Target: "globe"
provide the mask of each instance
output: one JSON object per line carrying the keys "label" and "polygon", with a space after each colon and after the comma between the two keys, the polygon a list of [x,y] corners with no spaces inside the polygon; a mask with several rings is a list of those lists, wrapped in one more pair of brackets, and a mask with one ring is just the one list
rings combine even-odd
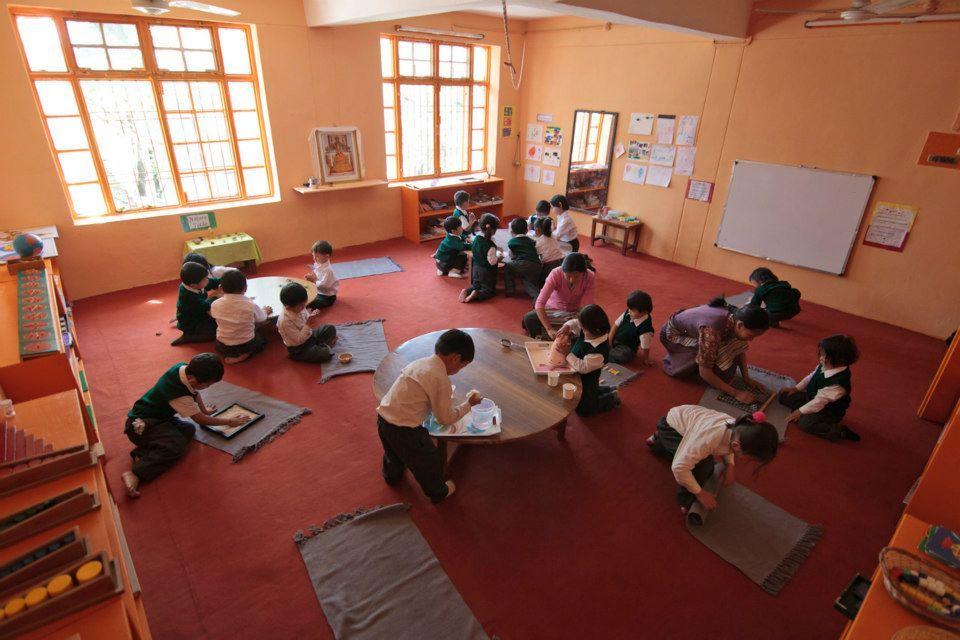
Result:
{"label": "globe", "polygon": [[43,250],[43,243],[40,237],[31,233],[24,233],[14,237],[13,242],[13,249],[23,258],[27,258],[41,255]]}

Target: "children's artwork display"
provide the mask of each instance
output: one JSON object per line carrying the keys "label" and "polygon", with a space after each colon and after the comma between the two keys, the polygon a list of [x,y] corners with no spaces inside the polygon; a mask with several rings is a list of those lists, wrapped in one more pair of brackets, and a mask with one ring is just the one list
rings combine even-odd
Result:
{"label": "children's artwork display", "polygon": [[614,157],[619,158],[624,155],[626,151],[622,143],[617,143],[614,149]]}
{"label": "children's artwork display", "polygon": [[642,185],[644,184],[646,180],[647,166],[628,162],[625,164],[623,176],[624,181],[635,184]]}
{"label": "children's artwork display", "polygon": [[562,142],[562,135],[561,128],[557,126],[547,126],[545,129],[544,144],[551,146],[561,146]]}
{"label": "children's artwork display", "polygon": [[875,204],[867,231],[864,237],[863,244],[895,251],[902,251],[915,219],[919,207],[880,201]]}
{"label": "children's artwork display", "polygon": [[538,123],[539,124],[527,124],[527,133],[526,138],[527,142],[541,143],[543,140],[543,125]]}
{"label": "children's artwork display", "polygon": [[653,132],[654,114],[650,113],[630,113],[629,133],[635,135],[649,135]]}
{"label": "children's artwork display", "polygon": [[363,171],[360,135],[358,127],[347,127],[317,127],[311,133],[311,151],[317,172],[325,184],[349,181],[362,179]]}
{"label": "children's artwork display", "polygon": [[535,375],[546,375],[550,373],[569,374],[576,372],[569,364],[555,365],[550,365],[550,354],[553,343],[545,341],[529,341],[524,343],[524,347],[526,351]]}
{"label": "children's artwork display", "polygon": [[57,336],[60,331],[59,321],[55,322],[51,308],[46,269],[30,269],[17,272],[17,292],[18,326],[20,356],[24,359],[59,351]]}
{"label": "children's artwork display", "polygon": [[242,425],[234,427],[227,425],[201,425],[202,427],[223,437],[229,439],[233,437],[256,422],[264,418],[264,414],[258,412],[237,403],[231,405],[212,414],[218,418],[227,419],[240,417],[246,420]]}
{"label": "children's artwork display", "polygon": [[651,153],[651,147],[650,143],[633,140],[630,140],[627,155],[628,159],[635,160],[649,160]]}
{"label": "children's artwork display", "polygon": [[693,174],[696,151],[696,147],[687,146],[685,147],[676,147],[676,161],[674,173],[677,175],[688,176]]}
{"label": "children's artwork display", "polygon": [[512,136],[513,126],[514,106],[505,105],[502,107],[501,122],[501,136],[506,138]]}
{"label": "children's artwork display", "polygon": [[695,144],[697,130],[698,126],[699,116],[691,115],[684,115],[679,117],[676,133],[676,144],[689,146]]}
{"label": "children's artwork display", "polygon": [[658,144],[665,145],[673,144],[676,121],[675,115],[666,115],[662,114],[657,117],[656,139]]}
{"label": "children's artwork display", "polygon": [[542,161],[545,166],[550,166],[559,167],[561,162],[561,153],[558,148],[554,149],[548,148],[543,151]]}
{"label": "children's artwork display", "polygon": [[543,146],[536,144],[531,144],[527,143],[525,150],[525,157],[527,161],[533,161],[537,162],[541,161],[543,154]]}
{"label": "children's artwork display", "polygon": [[555,184],[556,176],[556,171],[551,169],[543,168],[541,174],[541,180],[542,184],[549,186],[553,186]]}
{"label": "children's artwork display", "polygon": [[675,146],[666,144],[656,144],[651,147],[650,158],[650,164],[671,167],[673,166],[675,160],[677,148]]}
{"label": "children's artwork display", "polygon": [[524,177],[525,181],[532,182],[540,182],[541,176],[541,168],[539,165],[531,164],[525,164],[524,169]]}
{"label": "children's artwork display", "polygon": [[671,167],[653,166],[649,166],[648,169],[646,179],[646,184],[665,188],[669,187],[673,172]]}

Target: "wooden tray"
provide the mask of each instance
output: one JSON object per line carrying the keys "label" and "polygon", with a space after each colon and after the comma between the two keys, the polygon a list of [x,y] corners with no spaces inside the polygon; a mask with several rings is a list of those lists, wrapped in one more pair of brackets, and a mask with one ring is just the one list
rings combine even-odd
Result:
{"label": "wooden tray", "polygon": [[[45,542],[33,550],[6,563],[0,570],[27,562],[18,569],[0,578],[0,601],[5,601],[24,588],[28,584],[34,584],[48,574],[56,575],[62,572],[62,568],[88,555],[87,540],[80,535],[79,528],[74,527],[66,533]],[[52,545],[59,545],[56,549],[50,551]],[[43,555],[36,557],[41,551]]]}
{"label": "wooden tray", "polygon": [[528,341],[523,343],[535,375],[546,375],[550,373],[567,374],[575,373],[574,369],[568,364],[558,367],[553,366],[549,364],[548,359],[552,343],[543,341]]}
{"label": "wooden tray", "polygon": [[42,506],[43,509],[25,517],[20,521],[0,530],[0,548],[20,541],[66,521],[71,520],[100,506],[96,493],[88,493],[84,487],[78,487],[69,491],[44,501],[0,520],[0,525],[9,520],[25,514]]}
{"label": "wooden tray", "polygon": [[88,445],[77,445],[62,449],[0,464],[0,496],[4,496],[38,484],[44,483],[75,471],[91,466],[96,463],[97,458]]}

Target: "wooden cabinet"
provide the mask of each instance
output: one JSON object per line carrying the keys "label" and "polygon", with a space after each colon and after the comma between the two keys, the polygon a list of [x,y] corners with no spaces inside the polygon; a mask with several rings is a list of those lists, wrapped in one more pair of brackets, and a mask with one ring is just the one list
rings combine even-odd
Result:
{"label": "wooden cabinet", "polygon": [[[479,218],[484,213],[493,213],[503,220],[503,178],[489,178],[473,182],[463,182],[458,179],[445,179],[434,181],[412,182],[406,183],[400,187],[401,191],[403,234],[405,238],[413,242],[424,242],[441,239],[444,235],[441,225],[444,219],[454,212],[454,192],[461,190],[471,193],[471,204],[466,208]],[[445,205],[439,208],[431,208],[431,201]]]}

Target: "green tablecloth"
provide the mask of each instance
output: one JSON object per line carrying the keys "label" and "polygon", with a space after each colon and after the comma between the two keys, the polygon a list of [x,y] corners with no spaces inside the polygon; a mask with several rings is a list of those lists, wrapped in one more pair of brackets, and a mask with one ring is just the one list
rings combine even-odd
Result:
{"label": "green tablecloth", "polygon": [[261,260],[261,254],[256,242],[252,237],[245,233],[235,233],[205,238],[199,238],[186,241],[184,246],[183,255],[193,252],[201,253],[212,265],[225,265],[252,260],[259,264]]}

